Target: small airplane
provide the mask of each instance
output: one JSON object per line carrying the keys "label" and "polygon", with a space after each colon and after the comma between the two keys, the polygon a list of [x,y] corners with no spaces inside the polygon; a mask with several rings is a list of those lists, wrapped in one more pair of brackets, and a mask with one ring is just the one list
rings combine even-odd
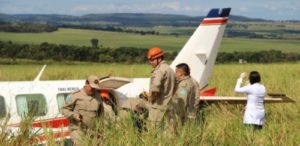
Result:
{"label": "small airplane", "polygon": [[[82,88],[84,86],[85,80],[65,80],[39,81],[46,66],[44,66],[33,81],[0,81],[0,118],[4,119],[7,115],[11,115],[7,123],[11,131],[17,132],[23,116],[33,113],[36,118],[32,125],[32,130],[39,133],[37,137],[40,141],[42,143],[47,141],[47,136],[44,135],[42,129],[45,127],[51,129],[53,133],[52,137],[58,140],[61,138],[69,138],[70,134],[68,130],[68,120],[61,114],[60,110],[63,105],[67,95]],[[171,65],[174,70],[177,63],[187,63],[191,69],[191,75],[195,80],[199,82],[200,87],[199,91],[203,91],[199,98],[200,100],[208,103],[210,102],[225,101],[229,103],[246,103],[246,97],[226,97],[214,96],[215,91],[210,89],[206,90],[204,89],[208,84],[217,55],[219,46],[223,36],[225,27],[227,23],[231,8],[224,8],[222,9],[212,9],[203,20],[185,45],[181,50]],[[124,104],[127,100],[139,98],[139,94],[149,90],[149,78],[133,78],[133,79],[117,77],[107,77],[102,79],[101,79],[99,84],[106,89],[109,89],[109,94],[117,106],[125,108]],[[265,99],[266,102],[274,103],[279,102],[290,102],[294,101],[284,94],[269,94]]]}

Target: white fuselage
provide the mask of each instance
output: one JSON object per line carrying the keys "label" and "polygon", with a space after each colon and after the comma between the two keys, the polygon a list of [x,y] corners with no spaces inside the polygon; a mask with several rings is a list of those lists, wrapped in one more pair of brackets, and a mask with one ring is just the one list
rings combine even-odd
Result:
{"label": "white fuselage", "polygon": [[[32,132],[37,134],[40,142],[44,143],[47,139],[44,133],[45,128],[52,131],[54,136],[53,137],[58,140],[63,137],[65,138],[69,138],[70,133],[68,129],[68,125],[69,121],[61,114],[60,110],[63,105],[66,98],[70,93],[80,90],[85,84],[85,80],[67,80],[63,81],[22,81],[4,82],[0,82],[0,105],[1,109],[0,116],[0,122],[3,124],[5,118],[9,117],[8,124],[7,122],[8,130],[12,132],[12,134],[21,134],[18,132],[20,123],[24,118],[26,114],[23,113],[29,113],[30,107],[29,108],[30,102],[35,103],[37,108],[35,109],[39,114],[34,116],[34,121],[32,124]],[[143,91],[147,91],[149,87],[149,78],[138,78],[130,80],[132,81],[124,85],[119,88],[110,91],[115,97],[118,101],[119,107],[129,98],[138,98],[139,93]]]}
{"label": "white fuselage", "polygon": [[[17,106],[22,104],[20,99],[24,96],[38,95],[38,97],[45,101],[44,109],[46,113],[40,116],[37,116],[37,119],[42,120],[55,118],[62,117],[61,113],[59,111],[62,105],[60,98],[63,96],[66,97],[70,93],[80,90],[84,86],[85,80],[66,80],[64,81],[30,81],[0,82],[0,98],[4,98],[6,113],[10,115],[9,124],[15,124],[20,122],[22,118],[22,112],[19,110],[23,110]],[[119,104],[121,105],[125,102],[127,98],[137,98],[139,94],[143,91],[149,91],[149,78],[137,78],[132,80],[132,82],[124,85],[117,89],[113,90],[116,95],[117,95],[119,100]]]}

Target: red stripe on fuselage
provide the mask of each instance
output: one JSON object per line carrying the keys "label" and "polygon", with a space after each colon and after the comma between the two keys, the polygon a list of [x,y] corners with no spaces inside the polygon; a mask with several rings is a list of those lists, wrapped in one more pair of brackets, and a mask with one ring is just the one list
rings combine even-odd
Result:
{"label": "red stripe on fuselage", "polygon": [[224,24],[226,24],[228,20],[228,18],[222,18],[220,19],[204,19],[201,23],[201,24],[208,25]]}
{"label": "red stripe on fuselage", "polygon": [[[50,128],[56,128],[67,127],[69,124],[69,120],[67,118],[63,117],[59,118],[55,118],[42,120],[33,122],[32,125],[33,128],[43,128],[41,127]],[[19,127],[19,124],[21,123],[19,123],[10,125],[8,126],[15,127]]]}
{"label": "red stripe on fuselage", "polygon": [[67,127],[69,124],[69,120],[67,118],[63,117],[63,118],[56,119],[52,119],[45,121],[41,121],[33,122],[32,125],[33,128],[45,127],[50,128],[56,128]]}

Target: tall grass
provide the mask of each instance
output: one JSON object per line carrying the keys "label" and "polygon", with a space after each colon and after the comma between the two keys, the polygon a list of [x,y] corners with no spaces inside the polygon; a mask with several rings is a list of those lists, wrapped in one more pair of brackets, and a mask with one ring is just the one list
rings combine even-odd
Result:
{"label": "tall grass", "polygon": [[[185,125],[180,128],[178,134],[173,133],[168,130],[167,125],[155,128],[148,128],[148,130],[140,133],[133,125],[132,119],[128,115],[116,121],[112,120],[98,121],[92,132],[100,133],[100,140],[88,134],[83,136],[83,145],[93,145],[97,144],[106,145],[193,145],[228,145],[232,146],[249,145],[276,145],[280,146],[284,145],[291,146],[300,144],[300,116],[299,112],[300,106],[299,102],[300,98],[300,63],[291,64],[282,63],[280,64],[249,64],[239,65],[235,64],[219,65],[215,65],[209,86],[217,86],[217,95],[227,95],[231,96],[238,95],[233,92],[236,80],[241,72],[256,70],[260,72],[262,77],[262,82],[266,87],[268,92],[283,92],[294,99],[297,103],[271,104],[266,104],[266,122],[263,129],[259,131],[255,131],[249,127],[245,127],[242,123],[243,111],[244,105],[232,105],[224,103],[210,105],[202,110],[203,115],[199,115],[197,119],[188,121]],[[85,78],[88,74],[96,74],[102,76],[109,74],[116,76],[135,77],[148,77],[152,68],[148,65],[95,64],[84,64],[82,65],[49,65],[42,77],[42,79],[48,80]],[[32,80],[35,76],[41,66],[37,65],[0,65],[0,80]],[[1,140],[0,145],[5,143]]]}

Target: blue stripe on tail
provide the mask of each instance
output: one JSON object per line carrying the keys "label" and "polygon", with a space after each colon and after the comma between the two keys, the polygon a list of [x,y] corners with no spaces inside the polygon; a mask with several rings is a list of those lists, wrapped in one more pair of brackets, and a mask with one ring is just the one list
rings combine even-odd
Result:
{"label": "blue stripe on tail", "polygon": [[228,17],[230,13],[231,8],[223,8],[221,12],[222,13],[218,13],[220,12],[220,9],[216,8],[213,9],[212,8],[206,17],[207,18],[223,17]]}

